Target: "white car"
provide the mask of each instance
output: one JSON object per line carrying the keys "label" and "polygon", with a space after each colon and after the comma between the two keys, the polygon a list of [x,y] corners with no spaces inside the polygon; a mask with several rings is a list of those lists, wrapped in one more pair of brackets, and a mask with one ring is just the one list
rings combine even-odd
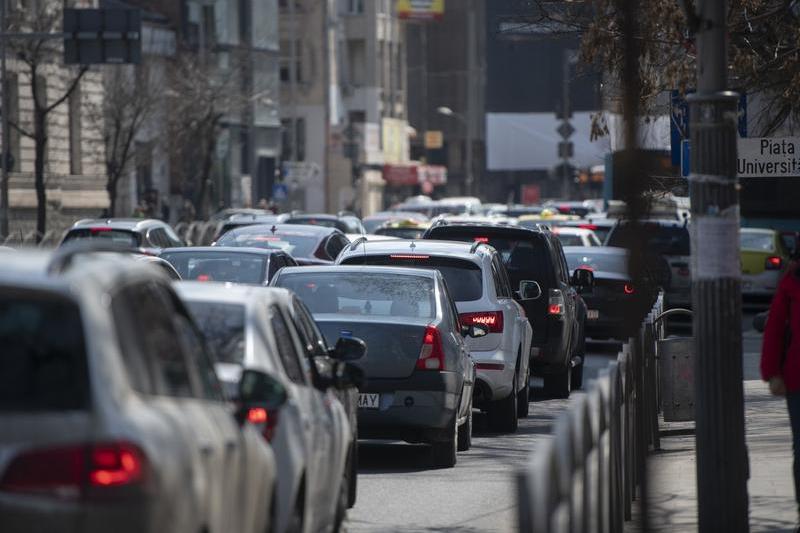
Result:
{"label": "white car", "polygon": [[317,375],[318,367],[307,355],[290,310],[294,297],[291,292],[281,289],[194,282],[179,282],[174,285],[210,343],[226,356],[217,363],[217,372],[224,384],[231,385],[237,382],[243,369],[258,369],[277,379],[288,390],[288,400],[278,414],[267,412],[259,423],[266,439],[270,441],[276,456],[278,472],[278,493],[275,531],[293,533],[338,530],[348,506],[349,486],[347,482],[351,434],[347,413],[336,395],[329,378],[325,384]]}
{"label": "white car", "polygon": [[561,227],[557,226],[552,228],[552,232],[556,235],[563,246],[578,246],[583,247],[602,246],[602,243],[592,230],[588,229],[571,227]]}
{"label": "white car", "polygon": [[357,265],[361,264],[384,265],[436,269],[441,272],[456,305],[462,324],[468,326],[476,324],[488,327],[489,333],[484,337],[466,339],[477,373],[473,394],[473,406],[488,411],[490,424],[499,431],[516,432],[519,417],[527,417],[529,410],[530,351],[532,336],[532,330],[522,307],[514,300],[511,286],[502,260],[493,248],[480,242],[474,244],[423,240],[418,241],[398,240],[394,241],[353,243],[338,256],[337,264]]}
{"label": "white car", "polygon": [[7,254],[0,269],[0,503],[0,529],[5,533],[40,531],[57,532],[238,532],[261,533],[270,530],[277,467],[271,447],[245,419],[251,408],[277,409],[286,397],[276,380],[254,370],[243,375],[243,385],[258,383],[268,386],[255,405],[254,389],[243,388],[242,405],[236,410],[225,399],[205,342],[162,271],[119,254],[73,253],[73,246],[57,251],[47,273],[42,258],[27,253]]}

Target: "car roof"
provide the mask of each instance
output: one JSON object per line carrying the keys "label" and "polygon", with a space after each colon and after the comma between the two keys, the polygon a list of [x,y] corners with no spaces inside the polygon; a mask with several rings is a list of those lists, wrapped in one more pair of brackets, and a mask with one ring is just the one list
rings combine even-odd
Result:
{"label": "car roof", "polygon": [[431,227],[431,231],[441,228],[469,229],[480,230],[490,230],[496,233],[507,233],[517,235],[525,235],[529,236],[542,235],[546,232],[542,229],[520,226],[480,221],[456,222],[449,222],[445,220],[436,224]]}
{"label": "car roof", "polygon": [[259,298],[266,299],[270,303],[280,302],[287,303],[291,300],[291,293],[286,289],[227,283],[188,281],[175,281],[173,285],[181,298],[192,301],[210,301],[222,303],[248,305]]}
{"label": "car roof", "polygon": [[356,255],[365,253],[369,255],[383,255],[403,253],[444,256],[470,260],[474,260],[479,254],[488,252],[490,248],[487,244],[439,240],[414,240],[399,239],[390,241],[373,241],[359,242],[357,246],[352,245],[344,250],[340,256],[349,255]]}
{"label": "car roof", "polygon": [[770,234],[774,234],[778,232],[774,229],[768,228],[759,228],[747,227],[743,227],[739,229],[742,232],[751,233]]}
{"label": "car roof", "polygon": [[77,229],[103,226],[121,230],[134,231],[156,226],[162,226],[166,225],[163,221],[155,219],[125,218],[109,218],[105,219],[85,219],[77,221],[70,229]]}
{"label": "car roof", "polygon": [[[684,227],[686,223],[682,220],[672,219],[652,219],[648,218],[648,219],[639,220],[639,224],[646,225],[657,225],[667,227]],[[624,225],[629,224],[632,222],[629,220],[620,219],[616,225]]]}
{"label": "car roof", "polygon": [[571,226],[558,226],[552,229],[552,231],[557,234],[572,235],[589,235],[594,232],[590,229]]}
{"label": "car roof", "polygon": [[311,275],[329,272],[342,272],[373,273],[421,277],[436,278],[439,273],[438,269],[413,268],[390,266],[356,265],[338,265],[336,266],[315,266],[293,267],[285,267],[279,271],[281,276],[294,273],[306,273]]}
{"label": "car roof", "polygon": [[312,213],[299,213],[291,216],[289,220],[315,219],[334,220],[338,220],[344,217],[339,217],[341,216],[325,213],[318,213],[320,214]]}
{"label": "car roof", "polygon": [[269,234],[302,235],[313,235],[319,237],[323,237],[335,233],[344,235],[339,229],[324,226],[295,224],[256,224],[233,229],[224,235],[244,235],[248,234],[259,235]]}
{"label": "car roof", "polygon": [[190,247],[178,247],[163,249],[160,255],[175,253],[188,253],[197,252],[228,253],[247,254],[264,256],[268,256],[277,253],[286,253],[282,250],[278,249],[269,249],[249,247],[214,246],[195,246]]}
{"label": "car roof", "polygon": [[594,255],[628,255],[629,251],[625,248],[620,247],[600,246],[563,246],[563,250],[565,254],[574,253],[584,253]]}

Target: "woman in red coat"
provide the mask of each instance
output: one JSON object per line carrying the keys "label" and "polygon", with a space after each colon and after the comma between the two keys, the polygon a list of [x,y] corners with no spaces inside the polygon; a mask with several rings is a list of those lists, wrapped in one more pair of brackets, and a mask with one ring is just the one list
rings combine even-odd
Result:
{"label": "woman in red coat", "polygon": [[772,302],[764,334],[761,363],[762,378],[769,383],[770,391],[775,395],[786,396],[793,438],[794,460],[793,469],[798,512],[800,517],[800,267],[793,265],[789,272],[781,281]]}

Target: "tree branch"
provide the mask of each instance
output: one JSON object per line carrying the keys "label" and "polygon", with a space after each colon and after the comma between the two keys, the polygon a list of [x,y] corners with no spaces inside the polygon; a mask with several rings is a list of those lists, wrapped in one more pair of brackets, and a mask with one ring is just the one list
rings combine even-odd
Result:
{"label": "tree branch", "polygon": [[43,113],[46,115],[47,114],[67,100],[78,85],[80,81],[83,76],[88,70],[88,66],[82,66],[79,72],[70,85],[66,92],[57,100],[52,104],[44,109]]}

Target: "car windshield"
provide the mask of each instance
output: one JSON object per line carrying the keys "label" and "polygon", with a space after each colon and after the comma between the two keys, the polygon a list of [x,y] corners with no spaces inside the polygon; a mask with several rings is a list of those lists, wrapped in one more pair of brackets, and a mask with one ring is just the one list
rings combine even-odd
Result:
{"label": "car windshield", "polygon": [[562,234],[560,233],[556,235],[563,246],[583,246],[583,240],[580,235],[572,234]]}
{"label": "car windshield", "polygon": [[773,233],[757,232],[742,230],[740,234],[740,244],[742,250],[753,251],[773,252],[775,248],[775,241]]}
{"label": "car windshield", "polygon": [[245,342],[245,332],[244,328],[245,316],[245,309],[243,305],[206,301],[186,301],[190,313],[220,362],[241,364],[244,360]]}
{"label": "car windshield", "polygon": [[577,268],[588,268],[596,271],[617,272],[615,273],[627,274],[628,270],[628,262],[626,253],[611,254],[607,253],[594,254],[590,251],[583,251],[573,252],[565,249],[565,254],[568,265],[571,271]]}
{"label": "car windshield", "polygon": [[483,293],[482,273],[480,267],[471,261],[441,257],[435,257],[419,254],[410,255],[400,254],[386,255],[352,256],[343,262],[349,264],[364,264],[386,266],[396,266],[431,269],[439,270],[444,277],[453,300],[460,302],[481,300]]}
{"label": "car windshield", "polygon": [[247,284],[263,284],[266,279],[266,257],[252,254],[229,252],[210,252],[176,251],[161,254],[161,257],[171,263],[184,280],[192,280],[227,282]]}
{"label": "car windshield", "polygon": [[436,312],[433,280],[428,277],[382,273],[354,272],[313,272],[284,274],[279,277],[277,284],[293,291],[301,298],[313,314],[339,314],[373,316],[421,318],[433,318]]}
{"label": "car windshield", "polygon": [[606,244],[609,246],[625,248],[642,248],[665,255],[676,256],[690,256],[690,239],[688,229],[683,226],[672,226],[656,224],[643,224],[644,242],[641,242],[641,236],[637,234],[629,224],[624,224],[616,227],[611,231]]}
{"label": "car windshield", "polygon": [[224,235],[217,241],[217,245],[221,246],[244,247],[252,247],[266,249],[275,249],[282,250],[296,257],[312,257],[319,245],[319,240],[316,236],[294,232],[281,231],[274,234],[268,233],[239,232],[235,230]]}
{"label": "car windshield", "polygon": [[79,310],[73,303],[64,300],[33,296],[23,293],[5,292],[0,295],[0,391],[0,411],[54,411],[83,410],[88,408],[90,397],[84,331]]}
{"label": "car windshield", "polygon": [[74,229],[69,232],[65,238],[65,242],[70,241],[82,241],[94,239],[101,239],[113,242],[113,243],[125,246],[136,247],[140,246],[140,238],[139,234],[125,230],[115,229],[105,226],[101,226],[96,228],[84,228]]}

